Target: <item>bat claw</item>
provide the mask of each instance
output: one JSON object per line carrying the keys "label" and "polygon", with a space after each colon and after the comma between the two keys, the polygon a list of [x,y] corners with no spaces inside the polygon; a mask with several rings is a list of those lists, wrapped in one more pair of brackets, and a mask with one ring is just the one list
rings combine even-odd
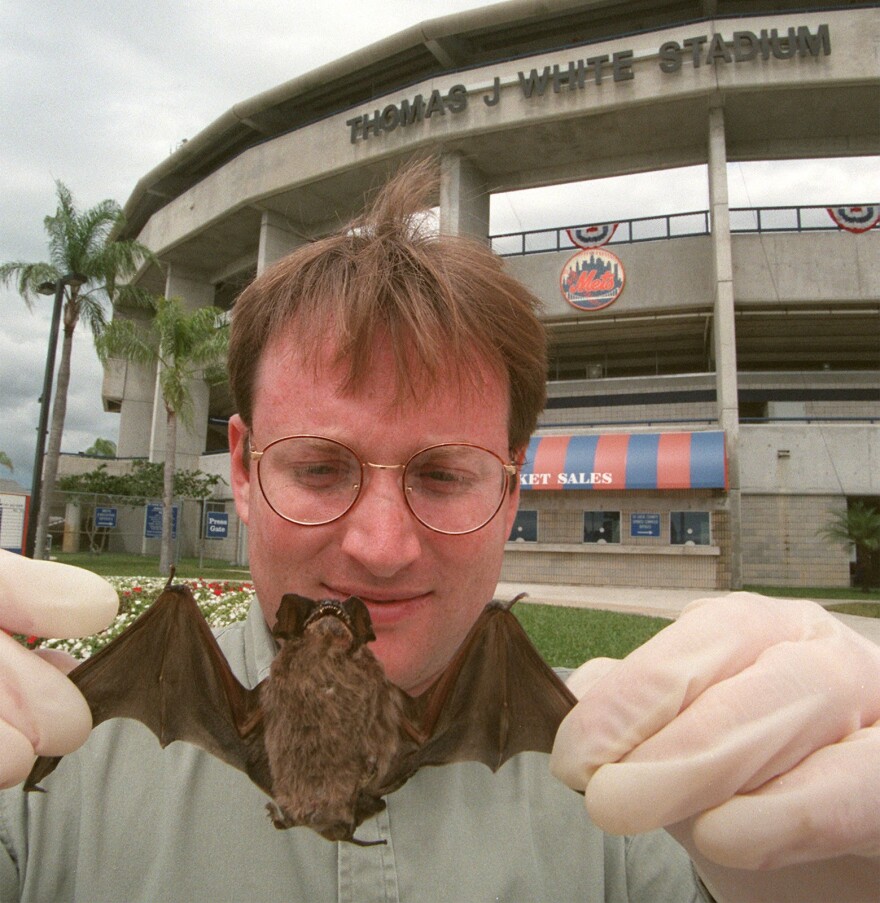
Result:
{"label": "bat claw", "polygon": [[369,841],[361,840],[352,836],[347,840],[351,843],[357,846],[365,847],[377,845],[384,845],[388,843],[386,839],[375,840]]}
{"label": "bat claw", "polygon": [[493,599],[490,604],[495,607],[502,609],[509,612],[515,604],[522,599],[528,596],[528,592],[521,592],[508,601]]}
{"label": "bat claw", "polygon": [[267,812],[275,828],[279,830],[284,830],[294,826],[296,824],[285,811],[273,802],[266,803]]}

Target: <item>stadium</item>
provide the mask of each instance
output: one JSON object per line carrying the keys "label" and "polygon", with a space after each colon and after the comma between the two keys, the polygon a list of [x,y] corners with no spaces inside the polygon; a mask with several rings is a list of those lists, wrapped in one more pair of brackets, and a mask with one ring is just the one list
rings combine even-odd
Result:
{"label": "stadium", "polygon": [[[423,23],[234,106],[141,179],[127,203],[128,234],[148,244],[159,261],[139,274],[140,284],[194,307],[212,303],[230,311],[241,288],[272,262],[356,213],[368,189],[416,154],[440,156],[439,228],[484,239],[543,301],[551,341],[548,403],[521,474],[522,507],[505,553],[505,581],[727,588],[749,585],[844,586],[876,563],[823,536],[822,526],[857,502],[880,507],[880,195],[846,207],[730,208],[726,167],[733,162],[877,155],[880,151],[880,20],[877,3],[764,0],[514,0]],[[491,235],[490,197],[501,192],[704,165],[709,199],[708,209],[610,222],[564,222],[551,229]],[[120,415],[118,456],[162,460],[164,419],[154,371],[115,360],[104,373],[103,404]],[[225,387],[196,386],[196,426],[178,438],[178,467],[228,473],[225,423],[233,409]],[[211,555],[246,563],[246,536],[222,491],[208,506],[224,525],[211,540]],[[200,543],[202,516],[184,519],[180,541],[185,555]],[[143,531],[134,530],[111,541],[142,546]]]}

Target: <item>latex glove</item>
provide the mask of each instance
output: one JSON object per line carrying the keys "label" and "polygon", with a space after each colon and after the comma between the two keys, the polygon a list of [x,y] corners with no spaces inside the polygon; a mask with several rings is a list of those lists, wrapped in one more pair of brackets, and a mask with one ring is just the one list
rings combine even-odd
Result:
{"label": "latex glove", "polygon": [[118,595],[109,583],[91,572],[54,562],[34,561],[0,549],[0,646],[0,788],[15,785],[27,776],[37,755],[65,755],[83,744],[91,728],[91,715],[85,700],[73,684],[64,676],[73,660],[49,650],[44,653],[29,651],[2,631],[45,637],[63,638],[89,635],[106,627],[115,617],[118,607]]}
{"label": "latex glove", "polygon": [[665,826],[688,850],[718,900],[880,900],[880,649],[813,603],[737,593],[691,603],[679,620],[621,662],[595,661],[574,673],[571,684],[580,701],[560,727],[550,764],[555,774],[572,788],[583,790],[592,820],[610,833],[631,834]]}

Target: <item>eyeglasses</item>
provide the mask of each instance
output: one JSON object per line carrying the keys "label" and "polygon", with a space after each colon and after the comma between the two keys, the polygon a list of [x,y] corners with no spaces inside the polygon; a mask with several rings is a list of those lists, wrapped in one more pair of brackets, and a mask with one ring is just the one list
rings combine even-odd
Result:
{"label": "eyeglasses", "polygon": [[499,512],[511,478],[518,472],[515,463],[507,463],[492,451],[468,443],[450,443],[431,446],[418,451],[402,464],[378,464],[360,460],[353,450],[338,441],[311,435],[296,435],[275,440],[260,451],[250,446],[250,458],[256,462],[258,480],[262,494],[274,512],[287,521],[304,526],[316,526],[330,523],[344,516],[358,500],[365,480],[366,468],[401,470],[404,497],[409,510],[418,521],[433,531],[445,534],[468,534],[485,526]]}

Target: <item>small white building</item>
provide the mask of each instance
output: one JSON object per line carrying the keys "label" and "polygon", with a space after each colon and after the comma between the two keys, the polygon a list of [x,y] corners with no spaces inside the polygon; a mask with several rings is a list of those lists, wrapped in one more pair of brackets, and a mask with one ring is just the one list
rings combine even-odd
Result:
{"label": "small white building", "polygon": [[24,547],[30,503],[30,491],[25,489],[13,479],[0,479],[0,548],[20,554]]}

